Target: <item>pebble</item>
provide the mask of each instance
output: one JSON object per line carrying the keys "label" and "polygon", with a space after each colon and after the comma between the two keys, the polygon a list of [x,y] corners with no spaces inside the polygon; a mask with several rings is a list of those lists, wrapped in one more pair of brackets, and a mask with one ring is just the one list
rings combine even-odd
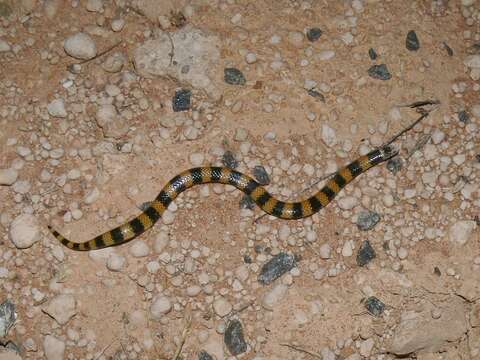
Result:
{"label": "pebble", "polygon": [[112,271],[120,271],[123,267],[125,265],[126,259],[125,257],[120,255],[116,253],[112,253],[108,258],[106,264],[107,268]]}
{"label": "pebble", "polygon": [[278,233],[278,237],[280,241],[284,242],[288,240],[290,236],[291,232],[291,231],[290,227],[286,224],[282,224],[279,229]]}
{"label": "pebble", "polygon": [[465,124],[469,123],[470,121],[470,117],[468,113],[464,110],[460,110],[462,111],[459,111],[457,116],[458,116],[459,121]]}
{"label": "pebble", "polygon": [[369,68],[367,74],[371,77],[375,79],[382,80],[388,80],[392,77],[386,65],[385,64],[381,64],[379,65],[374,65]]}
{"label": "pebble", "polygon": [[260,165],[258,165],[254,167],[253,171],[253,175],[258,182],[262,185],[267,185],[270,183],[270,179],[268,174],[264,167]]}
{"label": "pebble", "polygon": [[474,54],[476,55],[471,55],[466,57],[464,61],[464,63],[467,67],[472,68],[480,68],[480,54]]}
{"label": "pebble", "polygon": [[378,56],[376,52],[373,48],[371,48],[368,50],[368,54],[371,60],[376,60]]}
{"label": "pebble", "polygon": [[20,194],[24,195],[28,193],[30,191],[31,187],[31,185],[29,181],[27,180],[18,180],[13,184],[12,188],[14,192]]}
{"label": "pebble", "polygon": [[95,57],[97,53],[96,45],[92,38],[88,34],[81,32],[75,34],[68,37],[64,42],[64,48],[66,53],[71,56],[78,59],[83,60],[89,60]]}
{"label": "pebble", "polygon": [[321,259],[330,259],[331,257],[331,246],[327,243],[323,244],[322,244],[319,249],[319,255]]}
{"label": "pebble", "polygon": [[343,257],[349,257],[353,255],[353,250],[351,241],[346,241],[344,244],[344,245],[341,252]]}
{"label": "pebble", "polygon": [[64,354],[66,345],[63,341],[51,335],[46,335],[44,339],[43,346],[44,353],[47,360],[64,360]]}
{"label": "pebble", "polygon": [[318,40],[322,35],[323,33],[321,29],[317,27],[313,27],[308,30],[306,34],[307,38],[310,42],[314,42]]}
{"label": "pebble", "polygon": [[228,150],[227,152],[226,150],[222,157],[222,164],[226,167],[233,169],[237,168],[239,164],[238,160],[236,159],[234,153]]}
{"label": "pebble", "polygon": [[303,48],[304,34],[298,31],[292,31],[288,33],[288,42],[292,45],[297,48]]}
{"label": "pebble", "polygon": [[324,143],[329,147],[333,147],[337,144],[337,140],[335,130],[326,124],[322,124],[321,134],[321,138]]}
{"label": "pebble", "polygon": [[191,96],[192,94],[190,90],[186,89],[176,90],[174,97],[172,99],[172,103],[173,111],[175,112],[186,111],[190,109],[191,105]]}
{"label": "pebble", "polygon": [[11,48],[10,44],[6,41],[2,39],[0,39],[0,53],[4,52],[8,52],[12,49]]}
{"label": "pebble", "polygon": [[224,338],[224,342],[227,348],[232,355],[236,356],[243,353],[247,351],[247,343],[245,342],[242,325],[240,321],[236,319],[229,322],[225,330]]}
{"label": "pebble", "polygon": [[126,134],[129,130],[128,125],[122,117],[118,114],[116,109],[114,105],[106,104],[99,107],[96,114],[96,121],[99,127],[101,127],[105,137],[120,138]]}
{"label": "pebble", "polygon": [[122,30],[124,28],[125,24],[125,20],[123,19],[113,19],[111,23],[111,28],[114,32],[118,32]]}
{"label": "pebble", "polygon": [[64,118],[67,117],[67,112],[65,108],[65,104],[63,99],[54,99],[54,100],[50,102],[47,106],[47,110],[50,115],[54,117]]}
{"label": "pebble", "polygon": [[84,201],[86,205],[91,204],[98,200],[100,193],[99,189],[96,187],[94,187],[87,192],[84,198]]}
{"label": "pebble", "polygon": [[168,245],[170,241],[170,239],[168,233],[164,232],[160,232],[156,237],[154,240],[153,246],[155,253],[160,254],[161,254]]}
{"label": "pebble", "polygon": [[107,56],[105,60],[101,65],[103,70],[110,73],[116,73],[121,71],[126,63],[127,63],[127,59],[125,55],[123,53],[119,52],[115,52]]}
{"label": "pebble", "polygon": [[10,186],[11,185],[16,181],[18,177],[18,173],[15,169],[11,168],[6,168],[8,169],[0,169],[0,185],[6,185]]}
{"label": "pebble", "polygon": [[400,260],[403,260],[407,258],[408,254],[408,250],[403,247],[400,247],[397,251],[397,255]]}
{"label": "pebble", "polygon": [[257,60],[257,55],[254,53],[250,52],[245,55],[245,60],[248,64],[252,64],[256,62]]}
{"label": "pebble", "polygon": [[370,338],[366,340],[362,342],[361,342],[359,351],[361,356],[366,357],[364,358],[369,358],[370,356],[375,343],[374,344],[374,340],[371,338]]}
{"label": "pebble", "polygon": [[212,356],[205,351],[200,351],[198,354],[198,360],[214,360]]}
{"label": "pebble", "polygon": [[30,214],[21,214],[14,219],[10,225],[9,233],[11,241],[17,248],[22,249],[28,248],[32,246],[35,242],[39,241],[41,237],[41,230],[36,217]]}
{"label": "pebble", "polygon": [[240,142],[246,141],[248,137],[248,131],[244,128],[240,127],[236,129],[234,137],[234,140]]}
{"label": "pebble", "polygon": [[224,71],[224,80],[227,84],[234,85],[245,85],[246,81],[245,77],[241,71],[235,68],[225,68]]}
{"label": "pebble", "polygon": [[472,238],[472,235],[477,226],[476,222],[472,220],[460,220],[451,225],[449,232],[449,240],[460,245],[465,245]]}
{"label": "pebble", "polygon": [[130,248],[130,253],[135,257],[144,257],[149,255],[150,251],[150,250],[146,242],[142,240],[136,240]]}
{"label": "pebble", "polygon": [[154,298],[150,307],[150,312],[153,318],[158,320],[162,318],[162,317],[170,312],[172,308],[172,304],[170,300],[170,299],[165,296],[160,294],[161,295],[158,295]]}
{"label": "pebble", "polygon": [[338,206],[343,210],[350,210],[354,208],[354,207],[358,205],[358,200],[356,197],[347,195],[348,196],[344,196],[337,201]]}
{"label": "pebble", "polygon": [[406,38],[406,48],[410,51],[415,51],[419,50],[420,46],[420,43],[416,33],[414,30],[412,30],[408,32]]}
{"label": "pebble", "polygon": [[381,316],[385,309],[385,304],[380,300],[374,296],[370,296],[365,302],[365,307],[370,314],[377,317]]}
{"label": "pebble", "polygon": [[363,266],[367,264],[376,257],[376,254],[369,241],[365,240],[361,245],[357,254],[357,258],[356,259],[357,263],[359,266]]}
{"label": "pebble", "polygon": [[193,153],[189,155],[189,160],[192,166],[197,167],[201,166],[203,164],[205,157],[202,153]]}
{"label": "pebble", "polygon": [[279,303],[286,295],[288,290],[288,286],[284,284],[280,283],[273,286],[270,291],[266,292],[262,300],[262,305],[265,309],[269,310],[273,310],[275,305]]}
{"label": "pebble", "polygon": [[[380,220],[381,219],[379,214],[373,211],[361,211],[358,216],[357,221],[357,226],[360,230],[365,231],[371,230]],[[393,198],[392,196],[392,200],[393,202]]]}
{"label": "pebble", "polygon": [[332,59],[335,57],[335,51],[331,50],[323,50],[319,52],[317,56],[318,60],[325,61]]}
{"label": "pebble", "polygon": [[294,256],[283,252],[280,253],[271,258],[268,262],[263,265],[258,276],[258,280],[261,284],[266,285],[270,284],[277,279],[287,272],[291,270],[296,264]]}
{"label": "pebble", "polygon": [[70,294],[60,294],[51,299],[48,304],[43,307],[42,306],[42,310],[56,320],[55,321],[60,325],[64,325],[77,313],[76,308],[76,302],[74,297]]}
{"label": "pebble", "polygon": [[233,307],[231,303],[227,301],[224,297],[219,297],[214,301],[213,306],[213,308],[215,312],[218,316],[222,318],[226,316],[231,312]]}

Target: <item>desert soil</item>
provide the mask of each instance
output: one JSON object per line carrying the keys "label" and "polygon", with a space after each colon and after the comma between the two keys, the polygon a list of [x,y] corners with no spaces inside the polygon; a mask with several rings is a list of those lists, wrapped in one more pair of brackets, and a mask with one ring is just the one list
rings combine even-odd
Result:
{"label": "desert soil", "polygon": [[[0,0],[0,313],[0,359],[244,359],[267,360],[300,359],[480,359],[480,148],[478,139],[480,120],[480,0],[321,0],[289,1],[203,0],[193,1],[137,0]],[[73,241],[84,242],[135,217],[173,176],[194,166],[229,166],[258,178],[269,176],[267,189],[279,199],[293,201],[312,194],[324,184],[317,181],[382,144],[420,117],[418,110],[404,105],[427,100],[440,102],[421,106],[429,115],[393,142],[400,155],[369,170],[351,183],[324,209],[307,219],[287,221],[264,215],[233,187],[218,184],[197,186],[181,194],[155,226],[130,242],[117,247],[87,252],[73,251],[61,245],[46,228],[50,224]],[[288,259],[273,281],[263,282],[258,279],[271,259]]]}

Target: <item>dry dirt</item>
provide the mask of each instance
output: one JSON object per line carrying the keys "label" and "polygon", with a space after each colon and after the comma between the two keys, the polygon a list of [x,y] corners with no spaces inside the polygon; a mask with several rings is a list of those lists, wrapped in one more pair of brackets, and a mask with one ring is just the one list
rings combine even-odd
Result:
{"label": "dry dirt", "polygon": [[[18,319],[3,341],[13,343],[22,359],[207,359],[204,350],[215,359],[234,359],[224,342],[225,328],[232,319],[240,319],[248,349],[238,359],[392,359],[401,356],[423,359],[480,359],[480,247],[478,226],[480,211],[478,127],[480,116],[478,67],[465,66],[467,57],[477,55],[480,36],[480,1],[390,1],[370,0],[338,1],[154,1],[0,0],[0,38],[11,47],[0,51],[0,170],[15,169],[16,179],[0,187],[0,303],[8,299],[15,304]],[[353,182],[325,209],[308,219],[290,222],[266,216],[255,222],[262,210],[240,209],[241,191],[220,185],[201,185],[179,196],[169,216],[132,242],[113,249],[84,253],[62,248],[46,229],[51,223],[73,240],[83,242],[130,219],[176,174],[195,165],[221,165],[226,150],[234,153],[241,171],[252,175],[254,166],[263,165],[270,176],[269,192],[287,201],[301,198],[314,181],[381,144],[417,119],[418,113],[401,105],[428,99],[441,101],[425,120],[395,142],[405,165],[394,174],[382,163]],[[172,75],[145,77],[135,65],[134,50],[157,35],[161,24],[169,34],[196,28],[216,39],[219,52],[217,60],[204,59],[215,86],[213,93]],[[256,281],[262,265],[281,251],[301,257],[297,267],[267,286]],[[63,40],[80,31],[90,34],[97,47],[97,57],[84,62],[66,54]],[[13,220],[23,213],[35,215],[38,239],[24,250],[15,245],[11,232]],[[106,103],[113,103],[126,130],[107,138],[95,119],[99,107]],[[46,308],[61,294],[72,294],[76,306],[64,324]],[[174,113],[171,99],[180,88],[192,89],[192,109]],[[359,212],[376,211],[382,219],[372,230],[360,231],[356,225]],[[357,266],[356,256],[361,243],[369,239],[377,255],[366,267]],[[237,67],[247,79],[243,86],[224,83],[224,68]],[[102,65],[115,52],[125,54],[123,68],[107,73]],[[374,295],[387,306],[380,316],[369,315],[364,301]],[[386,64],[392,79],[379,81],[366,73],[374,64]],[[46,107],[56,98],[63,99],[67,116],[54,116]],[[415,30],[421,46],[416,52],[405,47],[408,31]],[[323,31],[318,41],[308,41],[306,33],[316,26]],[[151,308],[158,298],[170,304],[160,315]],[[113,271],[106,263],[112,258],[125,262]],[[311,87],[323,95],[324,101],[307,93]],[[162,123],[162,119],[185,116],[172,124]],[[118,19],[125,21],[121,29],[111,30]],[[74,63],[83,63],[77,73],[69,71]],[[370,47],[379,55],[375,61],[369,58]],[[98,191],[92,203],[85,198],[93,191]],[[265,295],[275,297],[271,306],[265,303]]]}

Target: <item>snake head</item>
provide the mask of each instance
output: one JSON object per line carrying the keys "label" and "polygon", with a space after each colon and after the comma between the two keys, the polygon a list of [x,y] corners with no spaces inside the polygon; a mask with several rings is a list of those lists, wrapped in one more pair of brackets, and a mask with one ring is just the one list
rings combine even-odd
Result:
{"label": "snake head", "polygon": [[385,161],[392,158],[398,154],[399,152],[399,150],[393,146],[391,145],[386,145],[382,147],[381,146],[380,151],[383,161]]}

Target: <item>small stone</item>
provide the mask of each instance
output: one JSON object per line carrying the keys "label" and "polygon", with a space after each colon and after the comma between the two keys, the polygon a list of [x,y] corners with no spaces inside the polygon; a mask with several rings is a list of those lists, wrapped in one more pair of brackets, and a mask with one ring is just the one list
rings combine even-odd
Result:
{"label": "small stone", "polygon": [[201,153],[193,153],[189,156],[189,160],[192,166],[197,167],[201,166],[203,164],[205,156]]}
{"label": "small stone", "polygon": [[317,56],[318,60],[325,61],[330,60],[334,58],[336,54],[335,51],[331,50],[323,50],[319,52]]}
{"label": "small stone", "polygon": [[47,360],[63,360],[64,358],[65,347],[65,343],[61,340],[51,335],[47,335],[44,340],[43,345],[45,356]]}
{"label": "small stone", "polygon": [[273,310],[275,305],[279,303],[285,296],[288,290],[288,286],[284,284],[279,283],[274,286],[270,291],[266,292],[262,300],[262,305],[265,309],[269,310]]}
{"label": "small stone", "polygon": [[245,60],[248,64],[252,64],[256,62],[257,60],[257,55],[254,53],[250,52],[245,55]]}
{"label": "small stone", "polygon": [[358,200],[356,197],[347,195],[348,196],[344,196],[337,201],[337,203],[340,209],[345,210],[350,210],[354,208],[354,207],[358,205]]}
{"label": "small stone", "polygon": [[114,105],[106,104],[98,108],[96,115],[96,119],[98,126],[102,128],[103,133],[105,137],[120,138],[126,134],[129,130],[128,125],[124,119],[118,114],[116,109]]}
{"label": "small stone", "polygon": [[17,316],[14,303],[7,299],[0,304],[0,338],[5,338],[8,333],[10,328],[12,327],[16,320]]}
{"label": "small stone", "polygon": [[368,339],[360,343],[360,355],[364,357],[365,358],[369,358],[371,354],[373,348],[375,344],[373,339],[371,338]]}
{"label": "small stone", "polygon": [[376,52],[373,48],[370,48],[368,51],[369,56],[371,60],[376,60],[378,56]]}
{"label": "small stone", "polygon": [[242,142],[247,140],[248,136],[248,131],[244,128],[241,127],[236,129],[234,139],[236,141]]}
{"label": "small stone", "polygon": [[39,225],[36,217],[30,214],[21,214],[14,219],[10,225],[9,233],[11,241],[17,248],[22,249],[28,248],[32,246],[35,242],[39,241],[41,237],[41,233]]}
{"label": "small stone", "polygon": [[42,308],[42,310],[56,320],[59,325],[64,325],[77,313],[76,309],[76,305],[75,298],[70,294],[60,294],[53,298],[47,305]]}
{"label": "small stone", "polygon": [[110,73],[116,73],[121,71],[126,63],[127,63],[127,59],[126,57],[123,53],[119,52],[115,52],[107,56],[106,60],[101,64],[103,70]]}
{"label": "small stone", "polygon": [[125,257],[120,255],[116,253],[111,253],[113,254],[110,254],[107,260],[106,265],[109,270],[114,271],[116,272],[121,270],[122,269],[124,265],[126,260]]}
{"label": "small stone", "polygon": [[401,159],[398,156],[387,161],[387,168],[391,173],[395,174],[400,171],[403,167],[403,163]]}
{"label": "small stone", "polygon": [[476,55],[471,55],[466,57],[464,61],[464,63],[467,67],[472,68],[480,68],[480,54],[474,54]]}
{"label": "small stone", "polygon": [[191,96],[192,94],[190,90],[186,89],[183,89],[176,91],[174,96],[172,99],[172,103],[173,111],[175,112],[186,111],[190,109],[191,105]]}
{"label": "small stone", "polygon": [[468,113],[464,110],[463,110],[458,113],[458,117],[459,121],[466,124],[470,122],[470,117]]}
{"label": "small stone", "polygon": [[449,240],[460,245],[464,245],[472,238],[472,234],[474,230],[475,230],[477,226],[475,221],[471,220],[462,220],[458,221],[451,226],[449,230]]}
{"label": "small stone", "polygon": [[18,176],[18,172],[14,169],[12,168],[8,168],[6,169],[0,169],[0,185],[6,185],[10,186],[11,185],[16,181]]}
{"label": "small stone", "polygon": [[264,285],[268,285],[296,266],[295,257],[286,253],[282,252],[271,258],[268,262],[263,265],[258,276],[258,282]]}
{"label": "small stone", "polygon": [[225,152],[222,157],[222,162],[224,166],[230,168],[230,169],[234,169],[238,167],[239,164],[235,157],[235,155],[229,150]]}
{"label": "small stone", "polygon": [[130,248],[130,253],[135,257],[144,257],[149,255],[150,250],[148,246],[145,241],[141,240],[137,240]]}
{"label": "small stone", "polygon": [[373,78],[375,79],[382,80],[388,80],[392,77],[386,65],[385,64],[381,64],[379,65],[375,65],[371,66],[368,70],[368,75]]}
{"label": "small stone", "polygon": [[381,219],[379,214],[373,211],[363,211],[358,215],[357,222],[357,226],[360,230],[365,231],[371,230],[380,220]]}
{"label": "small stone", "polygon": [[64,48],[66,53],[71,56],[77,59],[84,60],[89,60],[95,57],[97,53],[96,45],[92,38],[86,33],[79,32],[67,38],[64,43]]}
{"label": "small stone", "polygon": [[365,240],[361,245],[357,254],[357,263],[359,266],[363,266],[367,264],[376,257],[376,254],[369,241]]}
{"label": "small stone", "polygon": [[406,38],[406,48],[410,51],[415,51],[419,50],[420,46],[420,43],[415,31],[413,30],[412,30],[408,32]]}
{"label": "small stone", "polygon": [[231,313],[233,307],[231,303],[227,301],[224,297],[219,297],[214,301],[213,306],[213,308],[215,312],[218,316],[223,318],[224,317]]}
{"label": "small stone", "polygon": [[303,46],[304,37],[303,33],[302,33],[298,31],[292,31],[288,33],[288,42],[292,45],[297,48],[302,48]]}
{"label": "small stone", "polygon": [[66,118],[67,114],[65,107],[65,104],[63,99],[55,99],[47,105],[47,110],[50,115],[54,117]]}
{"label": "small stone", "polygon": [[337,141],[335,130],[328,125],[326,124],[322,124],[321,133],[321,138],[324,143],[329,147],[332,147],[336,145]]}
{"label": "small stone", "polygon": [[[12,49],[11,48],[10,44],[6,41],[2,39],[0,39],[0,53],[8,52]],[[3,3],[0,3],[0,9],[2,4]]]}
{"label": "small stone", "polygon": [[325,102],[325,96],[321,93],[318,91],[314,89],[308,89],[307,91],[308,95],[313,97],[316,98],[322,102]]}
{"label": "small stone", "polygon": [[258,165],[254,167],[253,171],[253,175],[260,185],[267,185],[270,183],[270,179],[268,174],[263,166],[259,165]]}
{"label": "small stone", "polygon": [[385,304],[377,298],[374,296],[370,296],[365,302],[365,306],[368,312],[374,316],[379,317],[384,312],[385,308]]}
{"label": "small stone", "polygon": [[319,251],[319,255],[321,259],[330,259],[331,257],[331,247],[328,243],[324,243],[326,244],[321,245]]}
{"label": "small stone", "polygon": [[198,360],[214,360],[212,356],[205,351],[200,351],[198,354]]}
{"label": "small stone", "polygon": [[226,346],[230,353],[234,356],[241,354],[247,351],[247,345],[244,338],[243,329],[242,325],[240,321],[236,319],[229,322],[225,331],[224,337],[224,341]]}
{"label": "small stone", "polygon": [[234,85],[244,85],[246,84],[246,80],[242,72],[239,70],[235,68],[225,68],[224,71],[224,80],[227,84]]}
{"label": "small stone", "polygon": [[87,11],[94,12],[99,12],[103,11],[103,0],[87,0],[86,7]]}
{"label": "small stone", "polygon": [[172,307],[171,301],[166,296],[162,295],[157,295],[153,300],[151,305],[150,308],[150,312],[153,318],[158,320],[159,319],[160,319],[171,311]]}
{"label": "small stone", "polygon": [[313,27],[308,30],[306,34],[307,38],[310,42],[314,42],[318,40],[321,37],[323,33],[321,29],[317,27]]}
{"label": "small stone", "polygon": [[352,246],[351,241],[346,241],[344,244],[344,245],[341,252],[343,257],[349,257],[353,255],[353,250]]}
{"label": "small stone", "polygon": [[124,28],[125,24],[125,20],[123,19],[113,19],[111,23],[111,28],[114,32],[118,32],[122,30]]}
{"label": "small stone", "polygon": [[99,197],[100,196],[100,192],[98,188],[97,187],[93,187],[95,188],[90,189],[85,196],[84,199],[85,204],[91,204],[95,202]]}

